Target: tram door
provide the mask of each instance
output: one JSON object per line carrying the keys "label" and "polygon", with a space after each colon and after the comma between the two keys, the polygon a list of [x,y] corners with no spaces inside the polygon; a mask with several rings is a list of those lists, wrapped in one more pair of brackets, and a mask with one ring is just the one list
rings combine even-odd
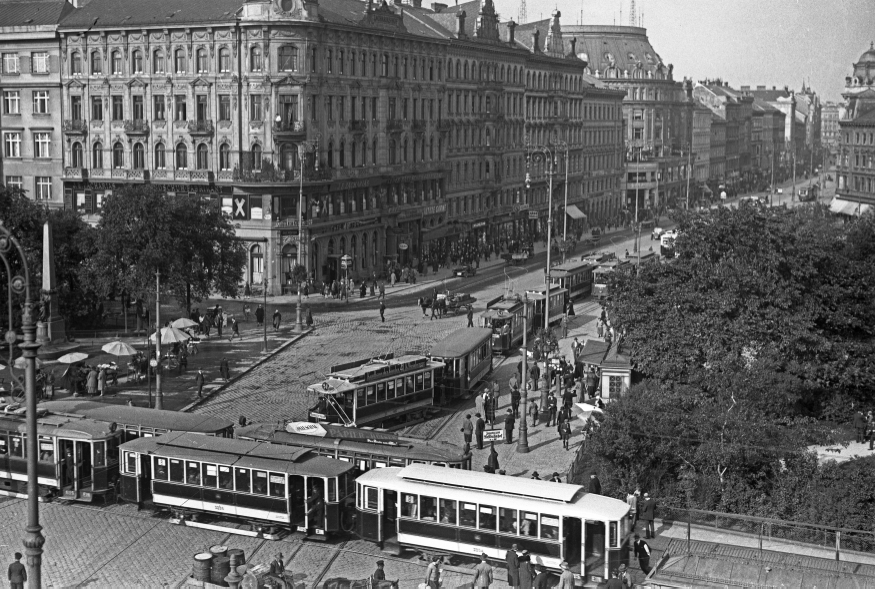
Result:
{"label": "tram door", "polygon": [[139,454],[139,472],[137,476],[138,484],[138,504],[147,501],[151,501],[152,497],[151,485],[152,477],[151,471],[152,467],[152,463],[151,456],[147,454]]}
{"label": "tram door", "polygon": [[307,511],[307,529],[317,528],[322,530],[326,530],[325,519],[325,504],[326,492],[324,479],[316,477],[309,477],[308,484],[306,501]]}
{"label": "tram door", "polygon": [[305,498],[305,485],[304,476],[300,475],[289,475],[289,503],[290,525],[296,528],[305,528],[306,509]]}
{"label": "tram door", "polygon": [[397,536],[397,494],[395,490],[384,489],[382,495],[382,523],[381,521],[382,535],[384,540],[394,540]]}
{"label": "tram door", "polygon": [[604,576],[605,562],[605,526],[604,522],[594,521],[586,521],[585,528],[585,544],[584,565],[588,578],[593,575],[600,576]]}
{"label": "tram door", "polygon": [[82,459],[82,445],[86,446],[89,466],[90,468],[90,445],[86,442],[59,439],[59,444],[62,488],[68,488],[75,493],[82,488],[85,477],[83,475],[84,465]]}
{"label": "tram door", "polygon": [[563,517],[563,532],[564,536],[563,543],[563,549],[564,559],[570,564],[573,569],[576,564],[580,562],[581,558],[582,525],[580,519],[569,517]]}

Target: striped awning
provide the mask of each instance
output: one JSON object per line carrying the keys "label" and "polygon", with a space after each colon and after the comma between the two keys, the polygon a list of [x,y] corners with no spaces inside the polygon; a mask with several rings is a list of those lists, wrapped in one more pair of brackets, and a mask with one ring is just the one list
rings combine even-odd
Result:
{"label": "striped awning", "polygon": [[835,214],[840,214],[850,216],[862,215],[870,209],[870,205],[855,202],[842,199],[838,197],[834,197],[830,204],[830,211]]}
{"label": "striped awning", "polygon": [[582,219],[586,219],[587,215],[582,212],[576,205],[568,205],[566,208],[566,213],[573,219],[577,220]]}

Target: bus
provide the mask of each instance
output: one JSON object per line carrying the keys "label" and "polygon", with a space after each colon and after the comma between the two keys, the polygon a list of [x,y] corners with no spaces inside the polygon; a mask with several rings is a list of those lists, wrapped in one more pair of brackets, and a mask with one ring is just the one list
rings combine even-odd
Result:
{"label": "bus", "polygon": [[403,437],[395,433],[377,429],[347,427],[335,425],[304,422],[290,422],[285,424],[258,424],[240,427],[236,431],[237,439],[265,442],[310,449],[317,455],[332,458],[353,464],[355,476],[372,469],[393,466],[405,466],[416,463],[430,464],[447,468],[471,470],[471,453],[465,454],[462,448],[452,443],[440,441],[426,441]]}
{"label": "bus", "polygon": [[486,311],[482,312],[478,319],[478,325],[483,328],[491,329],[492,335],[492,348],[494,354],[509,354],[522,344],[524,328],[531,330],[533,307],[524,304],[518,295],[513,296],[500,296],[488,302]]}
{"label": "bus", "polygon": [[396,358],[391,354],[386,356],[370,358],[332,367],[326,378],[308,387],[307,391],[317,397],[317,404],[308,410],[308,420],[317,423],[340,423],[347,426],[360,426],[390,427],[425,414],[428,408],[434,404],[435,385],[439,382],[444,365],[419,354],[405,354]]}
{"label": "bus", "polygon": [[442,405],[462,397],[465,397],[476,390],[478,385],[493,369],[493,330],[485,328],[463,328],[451,333],[441,341],[434,345],[429,354],[431,360],[444,366],[439,382],[441,396],[435,400]]}
{"label": "bus", "polygon": [[449,478],[443,468],[417,464],[401,468],[374,469],[358,477],[356,484],[357,531],[362,538],[378,543],[386,549],[414,548],[439,553],[446,552],[469,556],[485,554],[491,559],[501,561],[514,544],[530,552],[533,565],[541,565],[552,571],[559,571],[561,561],[566,561],[579,584],[603,581],[609,577],[609,571],[628,561],[632,528],[629,516],[629,506],[622,500],[587,492],[579,485],[519,478],[474,471],[459,471]]}
{"label": "bus", "polygon": [[592,272],[597,267],[597,263],[587,257],[579,260],[569,261],[554,267],[551,270],[551,284],[555,285],[559,288],[566,289],[568,293],[569,300],[573,300],[578,298],[590,296],[592,288]]}
{"label": "bus", "polygon": [[619,271],[627,271],[631,266],[631,262],[627,259],[625,260],[614,260],[602,263],[593,272],[593,282],[592,293],[594,297],[601,301],[608,297],[608,277],[612,272]]}
{"label": "bus", "polygon": [[[280,539],[288,532],[303,531],[308,539],[323,540],[341,529],[341,516],[353,499],[354,489],[353,464],[318,456],[310,450],[260,442],[207,436],[181,432],[129,441],[118,448],[121,461],[121,499],[140,505],[146,501],[171,510],[170,523],[273,540]],[[245,522],[248,527],[240,527],[239,521]]]}
{"label": "bus", "polygon": [[95,402],[76,398],[40,402],[37,408],[56,415],[78,416],[108,423],[115,423],[124,442],[140,437],[151,437],[170,432],[189,432],[222,437],[234,437],[234,424],[226,420],[205,415]]}
{"label": "bus", "polygon": [[[548,323],[552,325],[561,321],[565,313],[568,289],[560,288],[550,288],[549,303],[547,310],[549,316]],[[526,291],[527,296],[533,308],[533,329],[544,326],[545,302],[546,298],[546,289]]]}
{"label": "bus", "polygon": [[677,230],[667,231],[660,236],[660,254],[664,259],[669,260],[675,258],[677,254],[675,250],[675,240],[677,237]]}

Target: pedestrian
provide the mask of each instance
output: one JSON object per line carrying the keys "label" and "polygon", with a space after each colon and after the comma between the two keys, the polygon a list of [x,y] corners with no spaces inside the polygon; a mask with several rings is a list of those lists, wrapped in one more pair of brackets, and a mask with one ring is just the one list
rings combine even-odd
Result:
{"label": "pedestrian", "polygon": [[383,560],[377,560],[376,563],[376,569],[372,576],[372,581],[381,581],[386,579],[384,569],[384,564],[385,564]]}
{"label": "pedestrian", "polygon": [[563,316],[560,320],[560,327],[562,331],[563,335],[562,334],[563,339],[568,337],[568,319],[567,315],[563,315]]}
{"label": "pedestrian", "polygon": [[856,441],[859,443],[865,443],[865,436],[866,424],[865,417],[862,411],[858,409],[855,413],[853,419],[853,426],[855,430],[856,434]]}
{"label": "pedestrian", "polygon": [[225,382],[229,382],[230,376],[229,363],[226,357],[224,356],[220,362],[220,373]]}
{"label": "pedestrian", "polygon": [[418,305],[421,309],[423,318],[427,317],[426,316],[426,312],[427,306],[426,301],[424,297],[419,297],[418,301]]}
{"label": "pedestrian", "polygon": [[638,559],[640,568],[645,575],[649,574],[650,570],[649,562],[651,553],[649,546],[645,541],[641,539],[639,534],[635,534],[633,546],[634,554]]}
{"label": "pedestrian", "polygon": [[380,301],[379,311],[381,319],[381,322],[385,322],[385,310],[386,308],[385,304],[383,300]]}
{"label": "pedestrian", "polygon": [[633,532],[638,520],[638,514],[637,510],[638,496],[637,492],[631,492],[631,491],[627,494],[626,501],[630,508],[630,519]]}
{"label": "pedestrian", "polygon": [[623,583],[619,580],[619,573],[616,569],[611,571],[610,578],[605,586],[605,589],[624,589]]}
{"label": "pedestrian", "polygon": [[569,450],[569,446],[570,440],[572,433],[570,422],[566,420],[562,424],[560,428],[560,437],[563,443],[563,447],[564,447],[566,451]]}
{"label": "pedestrian", "polygon": [[534,428],[537,424],[539,416],[539,410],[537,402],[532,399],[529,403],[528,412],[531,419],[531,426]]}
{"label": "pedestrian", "polygon": [[531,474],[533,475],[529,478],[532,480],[541,480],[541,479],[538,472],[536,471],[535,471]]}
{"label": "pedestrian", "polygon": [[460,430],[463,434],[463,439],[466,444],[470,444],[472,440],[472,436],[474,428],[474,426],[471,420],[471,415],[467,414],[465,417],[462,428]]}
{"label": "pedestrian", "polygon": [[17,551],[14,555],[15,561],[8,566],[8,579],[10,582],[11,589],[24,589],[24,583],[28,580],[26,568],[21,562],[22,554]]}
{"label": "pedestrian", "polygon": [[97,371],[93,368],[91,368],[88,373],[87,378],[87,391],[89,396],[93,396],[97,394],[98,379],[98,375]]}
{"label": "pedestrian", "polygon": [[231,330],[231,336],[229,337],[229,341],[232,341],[235,336],[239,338],[241,337],[239,331],[239,325],[236,319],[232,315],[229,319]]}
{"label": "pedestrian", "polygon": [[281,314],[278,309],[275,309],[275,310],[272,317],[274,330],[277,331],[279,330],[281,323]]}
{"label": "pedestrian", "polygon": [[[515,372],[511,377],[508,382],[508,387],[510,391],[519,386],[519,381],[518,377]],[[522,367],[522,363],[518,363],[518,371],[521,371]]]}
{"label": "pedestrian", "polygon": [[379,298],[384,300],[385,298],[385,283],[381,282],[379,286]]}
{"label": "pedestrian", "polygon": [[437,312],[437,306],[438,304],[437,299],[436,297],[432,299],[431,308],[431,316],[430,321],[434,319]]}
{"label": "pedestrian", "polygon": [[483,433],[485,429],[485,422],[482,417],[481,413],[476,413],[475,430],[475,435],[476,439],[477,449],[483,449]]}
{"label": "pedestrian", "polygon": [[534,573],[531,566],[531,557],[529,551],[524,549],[519,558],[519,567],[520,589],[532,589],[532,586],[534,577]]}
{"label": "pedestrian", "polygon": [[106,368],[101,368],[98,374],[98,390],[99,396],[103,397],[106,390]]}
{"label": "pedestrian", "polygon": [[601,494],[601,486],[600,481],[596,474],[594,473],[590,475],[590,480],[588,486],[588,492],[594,494]]}
{"label": "pedestrian", "polygon": [[505,559],[507,571],[506,575],[508,586],[512,588],[519,587],[520,583],[519,574],[519,557],[517,553],[518,549],[518,544],[512,544],[511,549],[507,551]]}
{"label": "pedestrian", "polygon": [[274,576],[283,581],[285,577],[285,566],[283,554],[280,552],[275,556],[274,560],[270,563],[270,567],[269,571],[270,575]]}
{"label": "pedestrian", "polygon": [[195,378],[195,383],[197,387],[197,397],[202,399],[202,393],[203,387],[205,383],[205,376],[202,369],[198,369],[198,372]]}
{"label": "pedestrian", "polygon": [[475,414],[479,416],[485,414],[484,405],[486,395],[486,391],[484,391],[483,394],[476,395],[475,400]]}
{"label": "pedestrian", "polygon": [[550,479],[550,482],[562,483],[563,482],[559,473],[554,471]]}
{"label": "pedestrian", "polygon": [[470,305],[468,305],[467,312],[467,327],[472,328],[470,327],[474,327],[473,322],[473,307]]}
{"label": "pedestrian", "polygon": [[496,410],[498,402],[496,398],[486,390],[484,393],[484,408],[486,412],[485,419],[490,426],[495,426]]}
{"label": "pedestrian", "polygon": [[[512,413],[514,418],[519,418],[519,407],[521,400],[521,393],[519,389],[513,389],[511,392],[511,403]],[[511,412],[510,408],[507,412]]]}
{"label": "pedestrian", "polygon": [[307,312],[307,316],[306,321],[307,327],[312,327],[314,323],[312,313],[310,309],[308,309]]}
{"label": "pedestrian", "polygon": [[490,447],[491,445],[489,456],[487,462],[489,472],[494,473],[499,471],[500,467],[498,455],[497,451],[495,450],[494,441],[490,441]]}
{"label": "pedestrian", "polygon": [[505,434],[505,443],[510,445],[513,441],[513,430],[515,425],[514,412],[510,409],[508,409],[504,424]]}
{"label": "pedestrian", "polygon": [[250,320],[250,316],[251,310],[249,303],[244,303],[242,310],[243,313],[244,321],[248,322]]}
{"label": "pedestrian", "polygon": [[482,561],[474,568],[475,574],[473,582],[473,587],[478,588],[490,588],[493,581],[493,573],[491,565],[489,565],[487,556],[484,552],[480,557]]}
{"label": "pedestrian", "polygon": [[549,427],[556,424],[557,414],[557,401],[555,396],[552,391],[551,391],[547,399],[547,416],[548,418],[547,427]]}
{"label": "pedestrian", "polygon": [[543,565],[536,565],[536,571],[537,573],[533,581],[533,589],[550,589],[549,581],[550,575],[546,570]]}
{"label": "pedestrian", "polygon": [[555,589],[574,589],[575,586],[574,581],[574,574],[570,570],[568,563],[565,561],[560,562],[560,568],[562,572],[560,576],[559,583]]}
{"label": "pedestrian", "polygon": [[633,588],[633,582],[626,565],[624,564],[620,564],[618,570],[618,577],[622,584],[622,587],[629,589]]}
{"label": "pedestrian", "polygon": [[428,589],[440,589],[440,585],[442,580],[441,577],[440,556],[434,556],[431,563],[429,564],[427,569],[425,583]]}
{"label": "pedestrian", "polygon": [[601,318],[600,317],[597,321],[597,334],[599,339],[602,339],[604,335],[604,324]]}
{"label": "pedestrian", "polygon": [[255,312],[256,321],[258,326],[262,326],[264,322],[264,315],[265,311],[261,304],[259,304]]}
{"label": "pedestrian", "polygon": [[656,507],[656,501],[649,496],[649,493],[644,493],[644,499],[641,506],[641,519],[644,520],[645,530],[645,538],[649,539],[655,537],[654,523]]}

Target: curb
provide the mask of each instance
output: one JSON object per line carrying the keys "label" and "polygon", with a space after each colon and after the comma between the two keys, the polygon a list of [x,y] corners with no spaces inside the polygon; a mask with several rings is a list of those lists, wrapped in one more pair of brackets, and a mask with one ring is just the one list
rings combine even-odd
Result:
{"label": "curb", "polygon": [[241,378],[273,357],[277,354],[299,341],[315,330],[315,328],[311,328],[299,334],[296,334],[290,339],[275,349],[265,354],[233,377],[228,382],[224,383],[218,387],[214,388],[205,395],[180,409],[179,412],[189,412],[196,408],[206,401],[214,397]]}

